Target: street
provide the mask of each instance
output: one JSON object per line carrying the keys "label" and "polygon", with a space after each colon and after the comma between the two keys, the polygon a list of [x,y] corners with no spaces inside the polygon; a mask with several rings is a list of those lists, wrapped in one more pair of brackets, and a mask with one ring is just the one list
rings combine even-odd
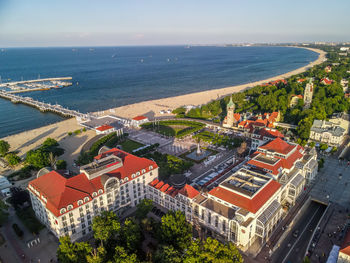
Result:
{"label": "street", "polygon": [[[320,203],[312,201],[301,216],[297,222],[293,225],[288,234],[284,240],[281,245],[275,252],[272,257],[272,262],[281,263],[285,262],[296,263],[302,262],[309,242],[316,227],[319,221],[326,209],[326,206]],[[294,234],[297,232],[298,230],[298,234]]]}

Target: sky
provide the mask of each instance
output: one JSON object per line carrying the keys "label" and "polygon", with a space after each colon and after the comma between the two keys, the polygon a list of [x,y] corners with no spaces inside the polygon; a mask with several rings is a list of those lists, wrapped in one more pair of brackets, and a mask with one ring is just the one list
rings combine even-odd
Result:
{"label": "sky", "polygon": [[344,0],[233,0],[55,0],[0,0],[0,47],[37,47],[60,46],[109,46],[132,45],[167,45],[200,44],[253,43],[310,42],[318,41],[337,42],[350,41],[350,0]]}

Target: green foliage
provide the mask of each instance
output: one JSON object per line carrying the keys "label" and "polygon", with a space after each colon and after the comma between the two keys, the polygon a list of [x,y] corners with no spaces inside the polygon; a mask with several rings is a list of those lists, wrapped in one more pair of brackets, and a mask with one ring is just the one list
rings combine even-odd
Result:
{"label": "green foliage", "polygon": [[175,250],[173,246],[169,245],[170,246],[162,246],[156,251],[155,256],[155,262],[168,263],[181,263],[183,262],[181,253],[179,251]]}
{"label": "green foliage", "polygon": [[160,121],[156,124],[152,122],[146,123],[141,125],[141,127],[148,130],[152,130],[161,134],[174,137],[181,138],[200,130],[205,127],[205,124],[199,122],[183,120],[168,120],[166,121]]}
{"label": "green foliage", "polygon": [[79,135],[81,133],[81,129],[78,129],[73,132],[75,135]]}
{"label": "green foliage", "polygon": [[106,259],[107,253],[105,248],[101,246],[96,249],[93,250],[92,253],[87,255],[86,258],[87,262],[90,263],[102,263],[106,261]]}
{"label": "green foliage", "polygon": [[310,263],[311,262],[308,256],[305,256],[304,260],[303,258],[303,263]]}
{"label": "green foliage", "polygon": [[207,238],[202,244],[198,241],[194,241],[191,245],[186,252],[185,258],[183,262],[205,262],[212,263],[221,262],[230,263],[228,262],[237,263],[242,263],[243,259],[236,246],[233,245],[233,243],[223,244],[216,240],[211,238]]}
{"label": "green foliage", "polygon": [[335,147],[332,147],[331,153],[333,153],[337,152],[338,148],[334,146]]}
{"label": "green foliage", "polygon": [[116,145],[119,139],[115,132],[113,133],[111,133],[101,138],[95,142],[87,152],[83,152],[78,158],[77,163],[81,165],[84,165],[89,163],[92,162],[93,158],[96,156],[97,156],[99,149],[105,145],[109,147]]}
{"label": "green foliage", "polygon": [[123,244],[123,247],[130,253],[136,252],[137,251],[141,249],[142,237],[141,230],[139,224],[134,220],[128,217],[125,221],[123,226],[121,230],[120,239],[120,244]]}
{"label": "green foliage", "polygon": [[8,217],[9,214],[7,213],[8,207],[1,199],[0,201],[0,227],[7,221]]}
{"label": "green foliage", "polygon": [[144,146],[144,145],[138,142],[128,139],[125,140],[125,141],[121,143],[121,144],[123,151],[125,151],[131,153],[132,151],[141,147]]}
{"label": "green foliage", "polygon": [[117,217],[116,214],[110,211],[104,211],[99,215],[94,217],[93,220],[92,228],[94,232],[94,238],[102,242],[106,242],[115,236],[119,231],[121,227]]}
{"label": "green foliage", "polygon": [[310,142],[309,145],[309,147],[314,148],[316,144],[315,142]]}
{"label": "green foliage", "polygon": [[59,170],[65,170],[67,168],[67,164],[65,160],[58,160],[56,163],[56,168]]}
{"label": "green foliage", "polygon": [[88,130],[84,127],[82,131],[85,132]]}
{"label": "green foliage", "polygon": [[193,162],[181,160],[180,158],[171,155],[159,153],[160,152],[155,152],[153,153],[149,153],[143,156],[146,158],[151,159],[152,159],[156,162],[159,167],[159,177],[162,181],[163,180],[169,177],[169,175],[182,173],[187,170],[193,166]]}
{"label": "green foliage", "polygon": [[11,166],[15,166],[21,162],[21,158],[14,153],[8,153],[5,157],[5,158],[9,164]]}
{"label": "green foliage", "polygon": [[120,246],[117,246],[115,249],[114,259],[114,263],[136,263],[140,262],[137,258],[136,254],[128,254],[124,248]]}
{"label": "green foliage", "polygon": [[0,156],[5,156],[8,152],[10,148],[10,146],[8,142],[3,140],[0,140]]}
{"label": "green foliage", "polygon": [[47,138],[43,143],[42,145],[48,147],[50,147],[59,146],[59,144],[55,139],[51,138]]}
{"label": "green foliage", "polygon": [[324,143],[320,145],[320,150],[324,150],[323,151],[328,149],[330,147],[326,144]]}
{"label": "green foliage", "polygon": [[324,158],[321,158],[318,162],[318,170],[322,169],[324,166],[324,162],[325,162]]}
{"label": "green foliage", "polygon": [[44,151],[40,149],[36,149],[38,150],[31,150],[27,152],[26,158],[26,162],[38,170],[42,168],[50,165],[49,160],[49,153]]}
{"label": "green foliage", "polygon": [[18,217],[30,232],[33,233],[37,234],[45,227],[40,223],[35,215],[35,213],[31,207],[28,207],[23,209],[18,209],[16,210],[16,214]]}
{"label": "green foliage", "polygon": [[153,206],[153,201],[149,199],[142,199],[138,205],[137,203],[136,217],[138,220],[142,220],[142,219],[146,218],[147,215],[151,210]]}
{"label": "green foliage", "polygon": [[68,132],[68,135],[71,136],[72,136],[73,133],[72,132]]}
{"label": "green foliage", "polygon": [[87,260],[87,256],[92,252],[92,248],[89,243],[85,242],[76,242],[72,243],[69,236],[64,236],[59,239],[60,244],[59,247],[57,251],[57,258],[59,262],[64,263],[84,263],[88,262]]}
{"label": "green foliage", "polygon": [[177,116],[175,117],[181,118],[185,117],[186,111],[186,109],[184,107],[180,107],[176,109],[171,112]]}
{"label": "green foliage", "polygon": [[212,144],[218,146],[224,146],[229,148],[230,149],[234,148],[235,147],[239,147],[241,144],[243,140],[240,138],[235,138],[231,139],[230,137],[218,134],[208,131],[203,131],[199,133],[198,133],[195,135],[193,137]]}
{"label": "green foliage", "polygon": [[176,249],[180,249],[182,251],[190,245],[192,236],[192,226],[186,221],[186,217],[182,212],[178,211],[175,212],[171,211],[165,215],[161,218],[160,235],[160,239],[163,244],[172,246]]}

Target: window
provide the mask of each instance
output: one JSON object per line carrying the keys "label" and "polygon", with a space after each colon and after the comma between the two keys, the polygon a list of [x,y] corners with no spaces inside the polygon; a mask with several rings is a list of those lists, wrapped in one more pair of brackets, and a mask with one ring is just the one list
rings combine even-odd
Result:
{"label": "window", "polygon": [[76,230],[74,229],[72,229],[72,234],[75,234],[76,232]]}
{"label": "window", "polygon": [[83,201],[82,200],[78,200],[77,205],[78,203],[78,207],[79,206],[83,204]]}
{"label": "window", "polygon": [[62,219],[63,221],[66,220],[66,216],[63,216]]}
{"label": "window", "polygon": [[84,229],[82,232],[82,235],[86,235],[86,231]]}
{"label": "window", "polygon": [[100,195],[99,200],[103,200],[103,197],[101,196]]}
{"label": "window", "polygon": [[71,211],[69,214],[70,217],[73,217],[73,213]]}
{"label": "window", "polygon": [[63,207],[60,211],[61,214],[65,213],[66,211],[65,207],[64,209]]}
{"label": "window", "polygon": [[84,202],[88,202],[89,201],[89,197],[85,197],[84,200]]}
{"label": "window", "polygon": [[103,192],[102,188],[101,190],[100,188],[98,191],[98,194],[102,194]]}
{"label": "window", "polygon": [[97,195],[96,191],[95,193],[94,191],[92,194],[92,197],[96,197]]}
{"label": "window", "polygon": [[67,210],[69,210],[73,209],[73,205],[68,205]]}
{"label": "window", "polygon": [[152,170],[153,168],[153,166],[151,164],[149,167],[149,170]]}
{"label": "window", "polygon": [[86,226],[85,224],[82,224],[82,225],[83,230]]}
{"label": "window", "polygon": [[89,220],[88,223],[89,227],[92,223],[91,220]]}
{"label": "window", "polygon": [[85,209],[89,209],[89,204],[86,204],[85,207]]}
{"label": "window", "polygon": [[68,228],[66,226],[64,229],[64,232],[68,232]]}
{"label": "window", "polygon": [[83,210],[82,206],[81,208],[80,206],[79,211],[82,212]]}
{"label": "window", "polygon": [[73,223],[74,221],[74,219],[72,218],[70,218],[70,222]]}
{"label": "window", "polygon": [[140,172],[137,172],[136,175],[139,176],[140,174]]}
{"label": "window", "polygon": [[132,174],[132,178],[135,178],[135,174]]}

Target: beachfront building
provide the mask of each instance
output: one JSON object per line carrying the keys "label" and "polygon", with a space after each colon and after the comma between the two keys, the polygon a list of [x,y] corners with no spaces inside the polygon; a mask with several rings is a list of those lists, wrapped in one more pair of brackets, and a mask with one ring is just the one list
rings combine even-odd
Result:
{"label": "beachfront building", "polygon": [[156,178],[158,177],[158,166],[154,161],[138,157],[117,149],[111,149],[95,157],[93,163],[81,166],[79,175],[72,175],[63,171],[52,171],[40,176],[29,183],[28,188],[30,195],[33,209],[38,219],[58,238],[65,235],[69,235],[73,241],[83,237],[92,231],[92,218],[97,215],[106,210],[115,212],[120,215],[127,209],[137,205],[140,201],[146,197],[147,185]]}
{"label": "beachfront building", "polygon": [[137,116],[133,118],[132,118],[131,122],[131,126],[138,128],[144,123],[149,122],[149,119],[145,116],[139,115],[141,116]]}
{"label": "beachfront building", "polygon": [[245,166],[232,174],[216,187],[207,192],[199,192],[188,184],[179,190],[156,179],[148,185],[148,197],[161,206],[169,210],[182,210],[188,219],[200,233],[205,233],[219,239],[234,242],[241,250],[246,250],[254,243],[261,246],[268,240],[276,226],[285,214],[285,208],[294,205],[295,201],[302,192],[306,184],[314,178],[317,171],[316,151],[312,149],[306,149],[278,138],[259,147]]}
{"label": "beachfront building", "polygon": [[239,113],[235,113],[235,105],[232,100],[232,97],[230,97],[230,100],[228,104],[227,105],[227,114],[225,118],[224,119],[223,123],[223,127],[227,128],[231,128],[237,124],[240,121],[241,117]]}
{"label": "beachfront building", "polygon": [[302,100],[303,98],[303,96],[301,95],[292,95],[291,98],[289,106],[292,108],[296,106],[298,104],[299,100]]}
{"label": "beachfront building", "polygon": [[329,122],[324,120],[314,120],[313,124],[310,131],[310,135],[309,139],[312,141],[323,143],[327,144],[331,146],[338,146],[342,144],[345,138],[346,133],[346,129],[342,127],[340,123],[333,122]]}
{"label": "beachfront building", "polygon": [[114,132],[119,136],[123,134],[123,128],[121,127],[120,126],[118,130],[117,128],[107,124],[105,124],[100,126],[99,126],[95,128],[96,133],[97,135],[102,134],[108,134]]}
{"label": "beachfront building", "polygon": [[312,102],[313,94],[313,85],[312,78],[310,78],[308,83],[306,85],[304,93],[304,109],[306,109],[310,108]]}

